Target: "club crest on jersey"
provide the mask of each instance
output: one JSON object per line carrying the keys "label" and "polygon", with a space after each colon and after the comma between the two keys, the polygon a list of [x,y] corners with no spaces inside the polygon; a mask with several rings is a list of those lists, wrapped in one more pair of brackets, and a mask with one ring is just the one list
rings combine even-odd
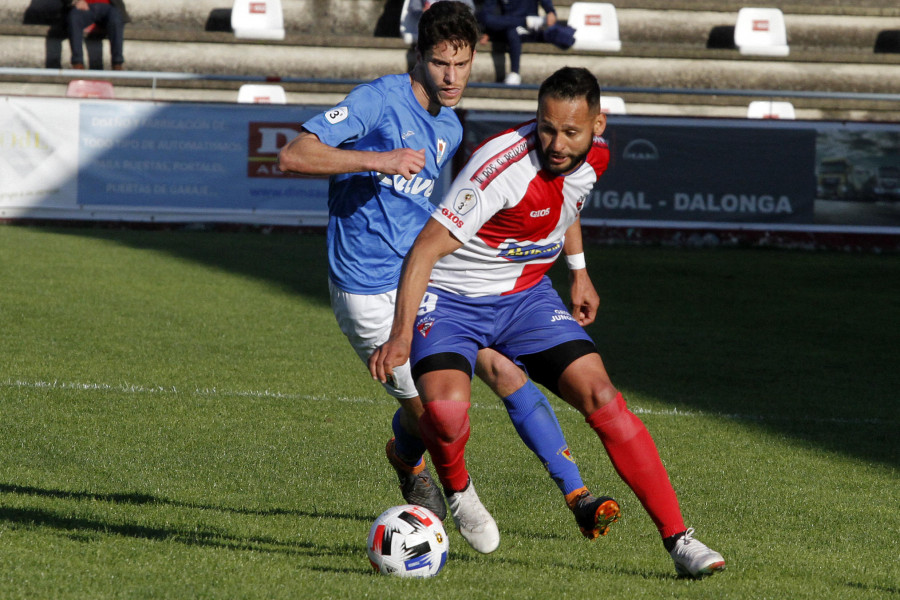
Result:
{"label": "club crest on jersey", "polygon": [[470,211],[477,203],[477,197],[473,189],[463,189],[458,192],[453,204],[454,211],[459,215],[463,215]]}
{"label": "club crest on jersey", "polygon": [[582,209],[584,205],[587,198],[587,194],[583,195],[577,200],[576,205],[576,211],[580,212]]}
{"label": "club crest on jersey", "polygon": [[338,123],[346,119],[349,113],[348,107],[344,106],[340,106],[329,110],[325,112],[325,118],[329,123],[333,125]]}
{"label": "club crest on jersey", "polygon": [[447,141],[438,137],[437,141],[437,145],[436,149],[437,151],[436,158],[436,162],[438,165],[442,162],[445,152],[447,148]]}
{"label": "club crest on jersey", "polygon": [[436,321],[433,317],[424,317],[416,322],[416,329],[423,337],[427,337],[428,333]]}

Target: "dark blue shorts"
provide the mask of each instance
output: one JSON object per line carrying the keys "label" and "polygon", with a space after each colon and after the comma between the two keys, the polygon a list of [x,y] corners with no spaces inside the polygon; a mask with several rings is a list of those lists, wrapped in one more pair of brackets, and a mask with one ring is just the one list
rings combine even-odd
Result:
{"label": "dark blue shorts", "polygon": [[492,347],[524,368],[518,357],[539,353],[569,341],[580,340],[593,344],[592,340],[569,312],[548,278],[544,277],[538,284],[524,291],[504,296],[467,297],[429,287],[416,317],[410,360],[414,370],[416,363],[430,356],[443,353],[457,353],[468,361],[470,377],[473,373],[477,353],[481,348]]}

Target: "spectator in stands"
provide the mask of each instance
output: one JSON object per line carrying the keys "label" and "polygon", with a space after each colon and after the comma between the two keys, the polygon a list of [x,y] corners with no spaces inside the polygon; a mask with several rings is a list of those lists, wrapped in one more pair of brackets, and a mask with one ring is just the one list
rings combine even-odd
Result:
{"label": "spectator in stands", "polygon": [[[480,25],[492,41],[507,44],[510,60],[510,70],[505,79],[507,85],[521,85],[520,66],[523,41],[538,42],[546,41],[541,33],[547,28],[554,26],[557,21],[555,9],[552,0],[485,0],[477,16]],[[539,1],[545,15],[539,16],[538,5]]]}
{"label": "spectator in stands", "polygon": [[123,0],[65,0],[70,8],[66,18],[71,49],[71,61],[73,69],[85,69],[83,43],[86,29],[94,27],[103,27],[110,40],[112,69],[117,70],[123,70],[125,61],[123,53],[124,31],[124,26],[129,20]]}

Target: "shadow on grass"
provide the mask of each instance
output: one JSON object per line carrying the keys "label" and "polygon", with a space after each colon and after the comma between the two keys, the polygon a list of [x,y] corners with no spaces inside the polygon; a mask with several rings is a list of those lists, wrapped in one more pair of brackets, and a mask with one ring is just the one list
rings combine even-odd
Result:
{"label": "shadow on grass", "polygon": [[267,233],[257,228],[240,228],[235,231],[215,231],[181,229],[143,230],[132,227],[55,227],[47,229],[56,233],[105,240],[133,248],[166,254],[266,282],[325,306],[331,306],[328,291],[328,270],[325,234],[323,230],[279,231]]}
{"label": "shadow on grass", "polygon": [[[331,557],[357,557],[361,565],[366,564],[364,548],[356,544],[344,544],[329,546],[310,542],[286,540],[263,536],[232,536],[220,531],[204,530],[198,527],[187,530],[174,527],[149,526],[136,523],[112,523],[106,520],[73,516],[46,509],[29,507],[25,508],[0,507],[0,522],[16,525],[53,529],[76,541],[87,542],[96,541],[101,536],[120,536],[144,540],[177,542],[186,545],[241,551],[272,553],[290,556]],[[281,514],[301,517],[361,520],[369,523],[376,516],[344,515],[329,513],[313,513],[275,509],[262,511],[224,508],[171,501],[144,494],[93,494],[5,484],[0,484],[0,493],[7,493],[52,498],[108,502],[113,504],[164,505],[205,510],[215,510],[262,516]],[[318,567],[313,569],[345,573],[365,574],[370,570],[362,566],[358,569]]]}
{"label": "shadow on grass", "polygon": [[319,519],[323,518],[347,521],[357,521],[369,525],[378,515],[374,513],[370,514],[322,513],[277,508],[261,510],[218,506],[187,502],[176,501],[151,495],[139,493],[113,493],[103,494],[84,492],[59,490],[0,483],[0,493],[35,496],[49,498],[108,502],[115,504],[144,505],[165,505],[183,508],[224,512],[252,516],[287,516],[315,518]]}
{"label": "shadow on grass", "polygon": [[[895,400],[900,378],[894,357],[900,344],[900,256],[850,253],[747,249],[692,249],[633,247],[587,248],[589,269],[602,299],[597,322],[589,328],[615,384],[625,391],[644,395],[682,410],[715,415],[827,450],[891,466],[900,466],[900,441],[894,433],[900,423],[900,404]],[[313,234],[168,230],[152,231],[96,228],[55,228],[62,233],[108,240],[130,247],[169,254],[269,282],[327,307],[328,303],[326,242],[321,232]],[[557,264],[550,273],[562,295],[567,293],[565,268]]]}

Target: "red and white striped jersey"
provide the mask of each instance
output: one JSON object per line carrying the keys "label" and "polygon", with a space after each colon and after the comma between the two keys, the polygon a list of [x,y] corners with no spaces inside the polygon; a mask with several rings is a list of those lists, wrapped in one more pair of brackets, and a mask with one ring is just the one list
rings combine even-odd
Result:
{"label": "red and white striped jersey", "polygon": [[540,280],[561,252],[566,231],[576,220],[589,193],[609,163],[609,150],[604,138],[596,137],[585,161],[573,171],[565,175],[555,175],[541,168],[534,119],[486,140],[473,154],[453,183],[438,208],[431,216],[445,226],[464,246],[438,261],[432,273],[431,286],[465,296],[505,295],[529,288]]}

